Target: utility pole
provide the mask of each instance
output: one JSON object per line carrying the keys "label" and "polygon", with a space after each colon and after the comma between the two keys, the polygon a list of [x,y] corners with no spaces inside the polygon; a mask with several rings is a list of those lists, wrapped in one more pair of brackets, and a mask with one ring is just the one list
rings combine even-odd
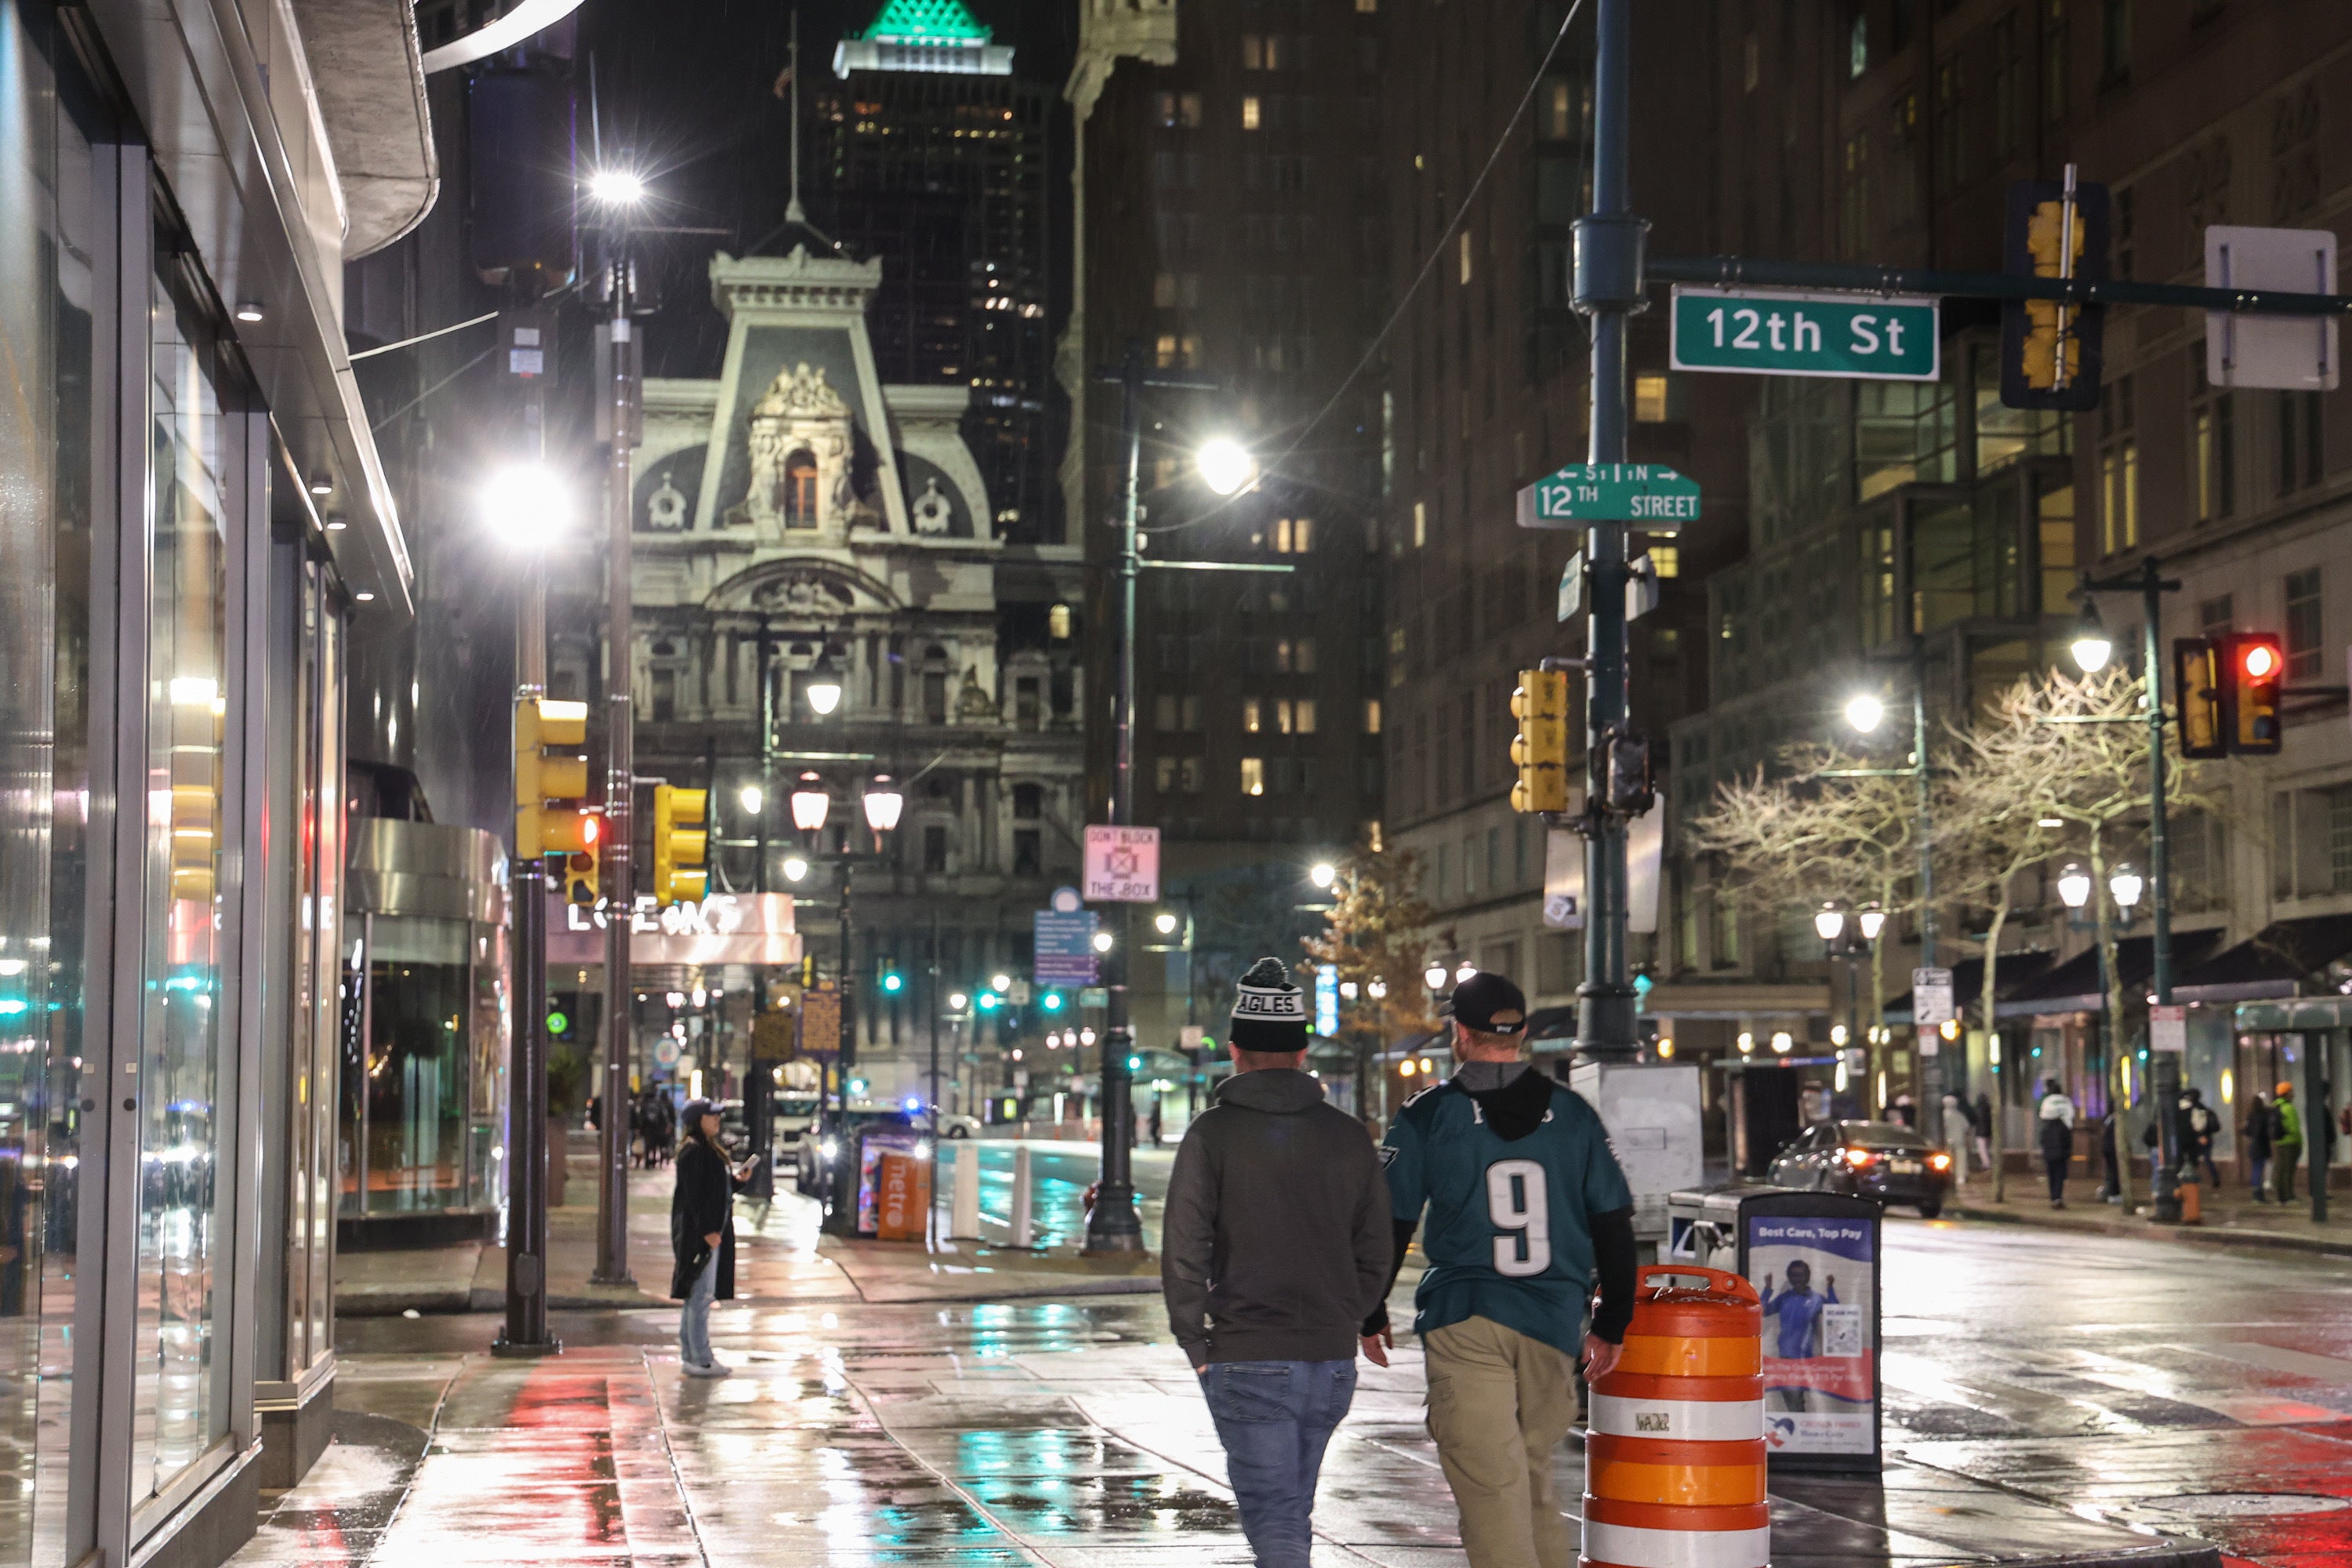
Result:
{"label": "utility pole", "polygon": [[604,962],[604,1046],[594,1283],[633,1284],[627,1259],[627,1184],[629,1070],[634,1044],[631,953],[635,913],[634,837],[633,652],[634,648],[632,447],[635,439],[635,349],[631,314],[630,217],[626,203],[616,204],[609,342],[610,363],[608,470],[609,542],[607,554],[607,769],[604,837],[600,878],[608,912]]}
{"label": "utility pole", "polygon": [[[1612,739],[1625,731],[1629,704],[1625,589],[1630,577],[1627,524],[1601,521],[1587,528],[1584,549],[1590,577],[1587,654],[1586,976],[1579,991],[1578,1051],[1588,1059],[1629,1063],[1638,1053],[1636,999],[1627,967],[1627,819],[1607,809]],[[1644,307],[1643,271],[1647,223],[1629,211],[1631,0],[1598,0],[1592,211],[1577,222],[1573,307],[1591,321],[1590,461],[1594,464],[1623,462],[1627,456],[1627,317]]]}
{"label": "utility pole", "polygon": [[[1931,787],[1928,756],[1926,694],[1927,666],[1924,637],[1914,634],[1912,654],[1913,773],[1916,795],[1919,896],[1920,966],[1936,968],[1938,933],[1934,894],[1932,843]],[[1919,1067],[1921,1128],[1931,1141],[1940,1142],[1943,1136],[1942,1116],[1943,1078],[1939,1039],[1934,1055],[1917,1049],[1926,1034],[1915,1022],[1915,1058]],[[1989,1031],[1994,1021],[1985,1020]]]}

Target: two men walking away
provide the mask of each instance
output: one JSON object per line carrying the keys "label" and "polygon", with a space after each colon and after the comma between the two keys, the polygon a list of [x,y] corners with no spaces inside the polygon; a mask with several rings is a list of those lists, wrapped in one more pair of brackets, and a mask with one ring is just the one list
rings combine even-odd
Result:
{"label": "two men walking away", "polygon": [[[1424,1350],[1429,1427],[1460,1514],[1461,1534],[1471,1568],[1570,1568],[1577,1553],[1550,1481],[1554,1453],[1577,1416],[1576,1369],[1580,1352],[1589,1380],[1613,1367],[1633,1310],[1635,1263],[1632,1194],[1594,1110],[1522,1056],[1527,1002],[1519,989],[1502,975],[1480,972],[1457,986],[1450,1002],[1457,1073],[1407,1102],[1383,1143],[1399,1258],[1427,1210],[1423,1247],[1431,1265],[1417,1290],[1415,1329]],[[1366,1354],[1383,1365],[1392,1341],[1381,1290],[1363,1327]],[[1589,1325],[1584,1319],[1597,1273],[1601,1300]]]}
{"label": "two men walking away", "polygon": [[1199,1377],[1226,1458],[1243,1527],[1260,1568],[1308,1568],[1313,1500],[1326,1445],[1353,1400],[1360,1325],[1393,1280],[1389,1201],[1378,1157],[1361,1124],[1325,1101],[1320,1083],[1304,1070],[1307,1037],[1307,999],[1277,959],[1263,958],[1241,979],[1229,1032],[1234,1071],[1187,1131],[1173,1163],[1166,1201],[1161,1268],[1164,1296],[1176,1339]]}

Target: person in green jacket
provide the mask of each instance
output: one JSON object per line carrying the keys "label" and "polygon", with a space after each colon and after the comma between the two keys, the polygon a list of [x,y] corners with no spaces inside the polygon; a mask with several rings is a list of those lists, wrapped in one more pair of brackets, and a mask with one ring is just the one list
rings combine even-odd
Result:
{"label": "person in green jacket", "polygon": [[2272,1111],[2272,1141],[2278,1201],[2283,1204],[2294,1201],[2294,1173],[2303,1151],[2304,1132],[2299,1110],[2294,1102],[2292,1083],[2282,1081],[2277,1084]]}

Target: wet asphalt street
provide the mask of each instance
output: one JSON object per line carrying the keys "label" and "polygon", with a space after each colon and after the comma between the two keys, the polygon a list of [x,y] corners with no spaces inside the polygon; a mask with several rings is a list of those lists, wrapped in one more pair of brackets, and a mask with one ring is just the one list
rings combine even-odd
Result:
{"label": "wet asphalt street", "polygon": [[[236,1561],[442,1568],[472,1563],[705,1564],[1050,1563],[1055,1568],[1177,1568],[1245,1562],[1213,1433],[1153,1296],[882,1305],[848,1299],[794,1302],[788,1286],[716,1313],[713,1339],[739,1374],[718,1384],[679,1378],[668,1310],[558,1314],[567,1353],[541,1363],[497,1362],[480,1353],[497,1326],[485,1315],[342,1324],[338,1443]],[[1775,1479],[1777,1564],[2120,1562],[2160,1545],[2153,1531],[2219,1542],[2231,1560],[2288,1568],[2352,1568],[2352,1263],[2335,1259],[1895,1217],[1887,1223],[1884,1373],[1892,1468],[1884,1482]],[[1388,1373],[1370,1369],[1324,1475],[1318,1561],[1427,1568],[1462,1563],[1450,1501],[1420,1422],[1420,1361],[1408,1345]],[[757,1244],[780,1255],[758,1277],[789,1281],[793,1251],[816,1248],[814,1227],[787,1198]],[[1559,1458],[1570,1496],[1582,1460],[1571,1444]],[[1074,1153],[1056,1181],[1087,1176]]]}

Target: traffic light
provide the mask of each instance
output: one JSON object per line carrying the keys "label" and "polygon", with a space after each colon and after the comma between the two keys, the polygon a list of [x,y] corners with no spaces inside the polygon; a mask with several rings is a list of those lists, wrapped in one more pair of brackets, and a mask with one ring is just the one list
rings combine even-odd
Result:
{"label": "traffic light", "polygon": [[2210,638],[2175,638],[2174,670],[2181,756],[2192,759],[2218,758],[2228,754],[2227,731],[2223,717],[2215,644]]}
{"label": "traffic light", "polygon": [[2234,633],[2214,639],[2220,676],[2221,731],[2229,752],[2237,754],[2274,754],[2282,749],[2280,710],[2285,670],[2282,639],[2273,633]]}
{"label": "traffic light", "polygon": [[1532,669],[1520,671],[1520,684],[1511,697],[1511,710],[1519,726],[1511,746],[1511,759],[1518,775],[1510,797],[1513,810],[1523,813],[1565,812],[1569,809],[1568,763],[1568,675],[1562,670]]}
{"label": "traffic light", "polygon": [[584,878],[589,902],[594,902],[596,847],[602,825],[599,814],[584,803],[589,778],[586,758],[568,752],[552,752],[548,749],[584,745],[587,716],[586,703],[539,698],[520,700],[516,706],[514,763],[517,857],[525,858],[556,855],[565,857],[566,896],[574,897],[574,858],[586,857]]}
{"label": "traffic light", "polygon": [[[2048,300],[2026,300],[2003,305],[2000,402],[2012,408],[2085,411],[2099,405],[2105,306]],[[2108,277],[2109,192],[2104,184],[2076,184],[2070,210],[2065,186],[2054,181],[2021,181],[2010,186],[2004,242],[2004,269],[2013,275],[2103,281]]]}
{"label": "traffic light", "polygon": [[700,825],[706,821],[708,791],[662,784],[656,787],[653,845],[654,865],[653,891],[658,904],[664,907],[704,899],[707,887],[706,858],[708,836]]}
{"label": "traffic light", "polygon": [[887,994],[896,994],[904,990],[904,975],[894,967],[886,966],[880,974],[880,989]]}

